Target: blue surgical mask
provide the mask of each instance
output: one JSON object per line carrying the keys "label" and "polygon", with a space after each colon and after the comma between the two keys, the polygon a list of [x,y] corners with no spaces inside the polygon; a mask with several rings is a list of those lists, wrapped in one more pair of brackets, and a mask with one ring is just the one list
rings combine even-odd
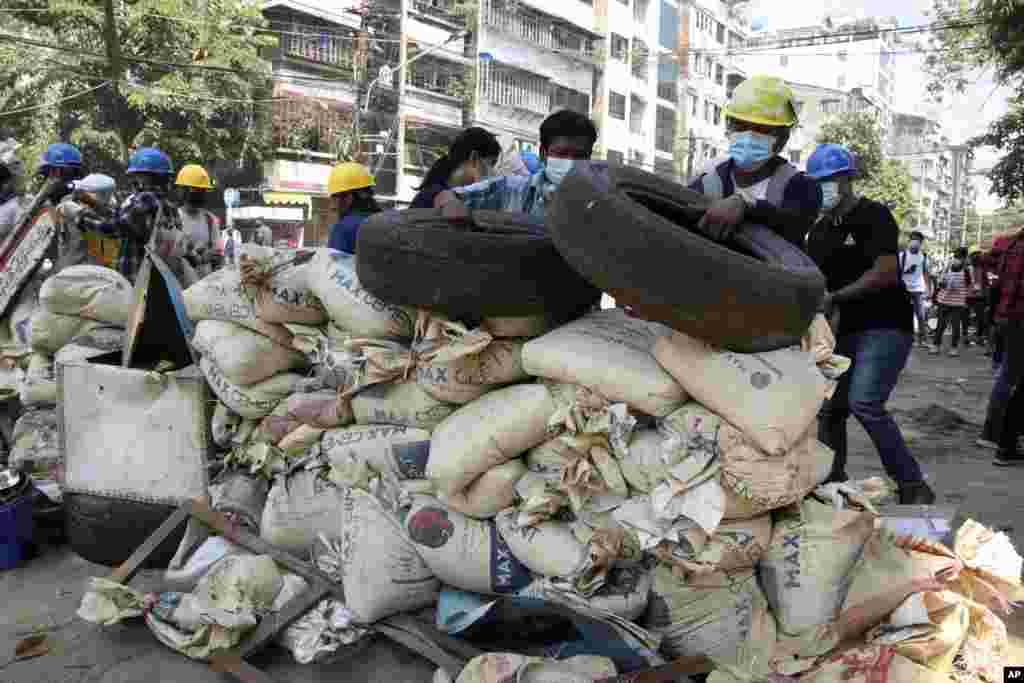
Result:
{"label": "blue surgical mask", "polygon": [[820,185],[822,192],[822,209],[826,211],[832,210],[839,204],[841,199],[837,182],[831,181],[821,183]]}
{"label": "blue surgical mask", "polygon": [[574,164],[574,159],[558,158],[548,158],[545,163],[545,173],[549,181],[555,186],[559,186],[564,179],[572,169]]}
{"label": "blue surgical mask", "polygon": [[733,159],[737,167],[744,170],[751,170],[772,158],[777,139],[773,136],[747,131],[729,134],[729,156]]}

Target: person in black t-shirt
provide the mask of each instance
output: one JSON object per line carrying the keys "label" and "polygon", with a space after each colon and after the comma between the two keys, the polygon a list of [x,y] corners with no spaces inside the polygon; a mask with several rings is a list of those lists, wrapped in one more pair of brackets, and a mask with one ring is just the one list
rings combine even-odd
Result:
{"label": "person in black t-shirt", "polygon": [[819,425],[819,439],[836,452],[830,481],[846,481],[847,436],[846,424],[851,413],[862,424],[878,451],[888,475],[898,483],[900,504],[932,504],[936,496],[924,480],[921,468],[909,452],[899,428],[885,406],[908,359],[913,343],[913,310],[911,298],[902,283],[898,259],[898,227],[890,210],[884,205],[855,194],[851,179],[857,175],[856,157],[844,147],[828,144],[819,146],[807,161],[807,173],[821,183],[824,213],[808,235],[807,250],[826,277],[828,292],[822,306],[827,317],[836,306],[840,314],[836,353],[850,358],[853,364],[840,381],[833,398],[824,406]]}

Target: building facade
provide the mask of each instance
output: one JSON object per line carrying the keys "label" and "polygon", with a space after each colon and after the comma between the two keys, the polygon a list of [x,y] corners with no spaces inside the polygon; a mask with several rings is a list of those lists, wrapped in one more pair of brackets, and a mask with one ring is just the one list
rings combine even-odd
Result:
{"label": "building facade", "polygon": [[787,148],[783,153],[789,160],[803,170],[807,159],[818,144],[817,139],[823,123],[835,115],[851,112],[869,112],[881,118],[882,108],[858,87],[848,91],[795,82],[788,83],[794,94],[798,123],[791,135]]}

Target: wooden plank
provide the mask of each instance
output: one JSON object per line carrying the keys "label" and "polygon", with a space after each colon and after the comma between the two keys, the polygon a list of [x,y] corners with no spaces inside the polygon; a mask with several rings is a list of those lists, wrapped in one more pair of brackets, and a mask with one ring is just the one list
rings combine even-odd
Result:
{"label": "wooden plank", "polygon": [[186,502],[176,509],[144,543],[137,548],[127,560],[114,570],[108,579],[117,583],[125,584],[131,581],[147,558],[182,524],[186,522],[190,514],[190,503]]}
{"label": "wooden plank", "polygon": [[233,651],[221,651],[212,655],[208,662],[211,669],[220,673],[229,674],[242,683],[276,683],[273,679],[261,670],[246,662]]}
{"label": "wooden plank", "polygon": [[243,658],[247,657],[260,649],[281,631],[307,612],[323,599],[329,596],[329,592],[323,587],[311,587],[302,594],[289,602],[278,612],[266,615],[260,622],[259,627],[237,646],[232,652]]}
{"label": "wooden plank", "polygon": [[274,561],[309,581],[313,586],[324,588],[341,601],[345,600],[343,587],[308,563],[283,550],[278,548],[236,523],[229,520],[223,515],[211,509],[204,500],[194,499],[188,503],[191,515],[230,541],[256,554],[270,556]]}

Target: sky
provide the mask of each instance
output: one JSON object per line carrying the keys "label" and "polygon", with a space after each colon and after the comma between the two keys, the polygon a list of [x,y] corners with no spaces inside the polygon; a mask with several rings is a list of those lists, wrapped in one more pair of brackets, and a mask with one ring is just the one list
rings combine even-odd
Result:
{"label": "sky", "polygon": [[[922,71],[922,55],[900,54],[895,56],[897,72],[897,109],[914,113],[923,113],[935,116],[942,122],[951,140],[957,144],[986,130],[989,124],[1007,111],[1008,90],[995,87],[990,73],[983,73],[973,87],[961,96],[949,98],[941,108],[928,103],[925,98],[925,77]],[[927,15],[932,5],[931,0],[805,0],[798,2],[785,3],[778,0],[754,0],[750,6],[750,14],[753,19],[762,18],[767,30],[795,27],[807,24],[808,17],[818,16],[830,11],[845,11],[861,17],[896,18],[900,26],[915,26],[929,23],[933,20]],[[1001,201],[988,193],[988,180],[977,176],[979,191],[979,211],[989,211],[1001,206]],[[976,150],[974,169],[989,168],[998,158],[998,153],[989,147]]]}

